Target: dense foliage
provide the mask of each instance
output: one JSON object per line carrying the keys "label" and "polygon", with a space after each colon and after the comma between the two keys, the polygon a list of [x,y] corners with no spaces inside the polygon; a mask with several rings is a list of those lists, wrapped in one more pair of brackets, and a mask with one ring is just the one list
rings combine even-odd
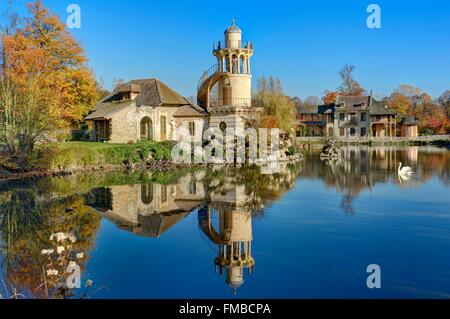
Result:
{"label": "dense foliage", "polygon": [[64,24],[44,7],[40,1],[36,1],[27,5],[28,13],[22,17],[11,13],[7,22],[1,26],[0,39],[0,61],[1,65],[0,74],[0,142],[9,160],[13,162],[22,170],[32,169],[33,160],[36,156],[36,145],[52,136],[57,135],[60,130],[74,125],[80,122],[97,100],[99,95],[99,90],[93,74],[87,66],[87,59],[81,46],[72,36]]}

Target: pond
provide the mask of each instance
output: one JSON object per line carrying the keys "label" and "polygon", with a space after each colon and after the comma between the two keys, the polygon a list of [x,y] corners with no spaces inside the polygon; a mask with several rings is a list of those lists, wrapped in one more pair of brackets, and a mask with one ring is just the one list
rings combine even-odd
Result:
{"label": "pond", "polygon": [[[280,164],[269,167],[216,167],[180,170],[169,172],[115,172],[84,174],[2,184],[0,194],[0,293],[3,297],[48,298],[356,298],[450,298],[450,153],[446,148],[424,147],[348,147],[344,148],[342,158],[337,161],[322,161],[313,151],[297,164]],[[79,265],[81,280],[79,289],[64,289],[63,285],[72,274],[67,273],[67,267],[71,262]],[[381,289],[369,289],[367,285],[367,266],[373,264],[379,265]],[[397,170],[399,161],[411,166],[416,173],[410,177],[398,177]]]}

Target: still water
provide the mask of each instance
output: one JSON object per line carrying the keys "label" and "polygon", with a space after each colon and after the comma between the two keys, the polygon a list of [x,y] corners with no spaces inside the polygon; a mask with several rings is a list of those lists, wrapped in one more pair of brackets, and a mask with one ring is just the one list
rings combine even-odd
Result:
{"label": "still water", "polygon": [[[263,169],[255,167],[195,169],[170,172],[121,172],[80,175],[1,185],[0,198],[0,294],[4,297],[50,298],[55,297],[90,298],[399,298],[450,298],[450,152],[444,148],[422,147],[349,147],[344,149],[342,159],[335,162],[321,161],[317,155],[308,154],[300,164],[283,164]],[[81,288],[68,291],[60,287],[68,279],[67,266],[72,260],[81,268]],[[370,263],[381,267],[381,289],[368,289],[366,283]],[[397,170],[400,161],[413,168],[415,175],[410,178],[398,177]],[[59,238],[58,233],[69,234],[75,238]]]}

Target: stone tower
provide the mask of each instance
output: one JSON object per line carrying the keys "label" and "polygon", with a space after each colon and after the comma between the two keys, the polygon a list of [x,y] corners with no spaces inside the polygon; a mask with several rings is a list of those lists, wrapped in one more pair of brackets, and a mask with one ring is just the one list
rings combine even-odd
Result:
{"label": "stone tower", "polygon": [[254,52],[252,42],[243,42],[242,37],[242,32],[235,24],[233,19],[232,25],[225,30],[225,41],[215,42],[213,46],[213,53],[217,60],[216,64],[203,74],[198,86],[198,104],[210,113],[209,128],[219,128],[223,131],[227,128],[240,128],[245,129],[249,118],[255,115],[259,110],[251,106],[252,85],[251,64],[251,58]]}

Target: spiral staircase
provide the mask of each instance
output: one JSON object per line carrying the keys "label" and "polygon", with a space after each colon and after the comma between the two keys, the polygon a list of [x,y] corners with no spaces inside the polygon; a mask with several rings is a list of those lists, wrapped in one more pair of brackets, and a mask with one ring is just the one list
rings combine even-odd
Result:
{"label": "spiral staircase", "polygon": [[210,108],[210,99],[209,95],[212,88],[221,78],[228,76],[228,72],[222,68],[221,64],[216,64],[203,73],[198,83],[197,90],[197,101],[198,105],[206,110]]}

